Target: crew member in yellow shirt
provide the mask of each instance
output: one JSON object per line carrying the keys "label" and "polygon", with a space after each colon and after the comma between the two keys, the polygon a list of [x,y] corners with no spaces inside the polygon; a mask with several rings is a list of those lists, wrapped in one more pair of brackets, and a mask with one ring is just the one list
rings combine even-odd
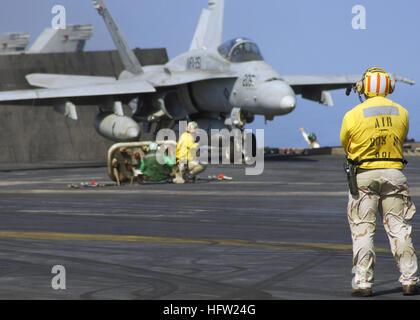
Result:
{"label": "crew member in yellow shirt", "polygon": [[346,113],[343,119],[340,137],[341,143],[347,154],[349,162],[358,168],[356,178],[358,190],[355,195],[349,194],[347,214],[352,236],[353,248],[353,265],[352,296],[371,296],[374,277],[375,254],[373,240],[376,228],[376,214],[379,210],[390,243],[391,249],[401,274],[399,280],[402,285],[404,295],[419,294],[417,268],[417,259],[411,238],[411,222],[416,210],[408,191],[407,180],[402,171],[405,163],[403,156],[403,143],[407,135],[409,127],[408,112],[400,105],[386,98],[394,89],[395,83],[382,68],[370,68],[364,74],[362,80],[356,84],[356,91],[366,97],[365,101]]}
{"label": "crew member in yellow shirt", "polygon": [[195,134],[197,130],[197,122],[192,121],[187,124],[187,131],[182,134],[178,142],[176,152],[176,156],[178,163],[178,169],[176,174],[176,178],[172,181],[175,183],[184,183],[183,174],[188,167],[188,172],[191,177],[197,177],[195,176],[205,170],[205,166],[199,163],[197,156],[197,152],[199,147],[198,143],[195,143]]}

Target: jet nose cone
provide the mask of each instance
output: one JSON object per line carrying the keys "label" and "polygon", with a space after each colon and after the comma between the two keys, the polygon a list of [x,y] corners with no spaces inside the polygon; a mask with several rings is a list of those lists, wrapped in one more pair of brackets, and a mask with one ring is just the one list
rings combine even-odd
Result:
{"label": "jet nose cone", "polygon": [[286,114],[290,112],[295,108],[296,104],[296,99],[293,91],[291,87],[286,83],[282,81],[278,80],[263,83],[260,87],[259,96],[258,101],[264,113],[262,114],[271,115],[281,115]]}
{"label": "jet nose cone", "polygon": [[289,112],[293,110],[295,108],[296,104],[296,98],[293,96],[289,95],[282,97],[280,104],[281,108],[285,110],[290,110]]}

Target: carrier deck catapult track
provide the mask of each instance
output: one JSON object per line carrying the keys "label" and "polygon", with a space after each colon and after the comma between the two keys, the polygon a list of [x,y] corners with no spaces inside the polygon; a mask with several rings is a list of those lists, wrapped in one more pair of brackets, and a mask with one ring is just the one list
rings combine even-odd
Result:
{"label": "carrier deck catapult track", "polygon": [[[105,166],[94,164],[43,164],[12,167],[8,165],[1,165],[0,201],[1,209],[0,252],[0,299],[270,299],[350,299],[352,254],[351,241],[346,215],[347,193],[346,179],[342,169],[343,157],[336,155],[310,155],[286,160],[265,161],[264,174],[257,176],[244,176],[244,166],[210,166],[201,176],[223,173],[234,178],[230,181],[215,181],[181,185],[167,184],[96,188],[69,189],[67,184],[88,181],[109,182]],[[375,273],[374,299],[420,299],[419,296],[403,297],[397,280],[399,276],[382,224],[378,223],[376,238],[377,262]],[[408,157],[409,165],[405,170],[414,202],[420,205],[420,162],[418,157]],[[53,265],[63,265],[66,271],[66,290],[54,290],[51,286]],[[416,216],[413,223],[413,240],[415,248],[420,248],[420,222]]]}

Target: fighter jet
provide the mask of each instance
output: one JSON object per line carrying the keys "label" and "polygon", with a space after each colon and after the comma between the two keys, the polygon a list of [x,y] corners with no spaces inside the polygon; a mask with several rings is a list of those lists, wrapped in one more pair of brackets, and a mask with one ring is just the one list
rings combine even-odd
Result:
{"label": "fighter jet", "polygon": [[[130,48],[122,33],[102,0],[94,0],[94,6],[103,19],[117,48],[125,69],[118,78],[108,77],[53,74],[30,74],[26,76],[28,82],[39,89],[0,92],[0,102],[36,105],[53,105],[55,110],[73,119],[77,119],[76,105],[98,105],[99,112],[94,121],[95,128],[103,136],[114,141],[130,141],[150,139],[162,128],[175,128],[179,120],[195,120],[201,129],[243,129],[246,124],[254,121],[254,115],[262,115],[269,120],[292,112],[296,106],[296,95],[327,105],[334,104],[329,90],[350,88],[360,79],[360,75],[318,76],[286,75],[280,74],[265,62],[257,44],[248,38],[239,37],[222,43],[222,32],[224,9],[224,0],[209,0],[208,7],[203,9],[190,46],[188,51],[172,59],[164,65],[142,66]],[[124,114],[124,110],[123,105],[129,105],[132,110],[131,114]],[[413,84],[411,80],[395,76],[393,79]]]}

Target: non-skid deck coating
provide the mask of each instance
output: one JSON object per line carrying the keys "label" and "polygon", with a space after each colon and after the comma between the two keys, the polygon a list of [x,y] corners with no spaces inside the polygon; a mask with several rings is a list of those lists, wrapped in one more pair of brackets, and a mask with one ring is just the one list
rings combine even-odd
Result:
{"label": "non-skid deck coating", "polygon": [[[352,254],[350,234],[346,216],[347,188],[342,165],[343,157],[318,155],[266,161],[264,173],[258,176],[245,176],[245,168],[241,166],[210,166],[201,177],[223,173],[234,178],[230,181],[204,181],[186,185],[160,184],[133,186],[69,189],[67,185],[93,181],[109,183],[105,168],[94,164],[34,164],[23,166],[0,165],[0,299],[212,299],[350,299]],[[419,299],[419,297],[403,297],[397,280],[399,276],[382,224],[379,220],[375,242],[377,257],[375,273],[374,299]],[[405,170],[414,202],[420,206],[420,159],[413,156]],[[52,289],[52,280],[57,275],[50,272],[55,264],[65,267],[65,290]],[[413,224],[413,240],[416,248],[420,248],[420,220],[415,216]]]}

